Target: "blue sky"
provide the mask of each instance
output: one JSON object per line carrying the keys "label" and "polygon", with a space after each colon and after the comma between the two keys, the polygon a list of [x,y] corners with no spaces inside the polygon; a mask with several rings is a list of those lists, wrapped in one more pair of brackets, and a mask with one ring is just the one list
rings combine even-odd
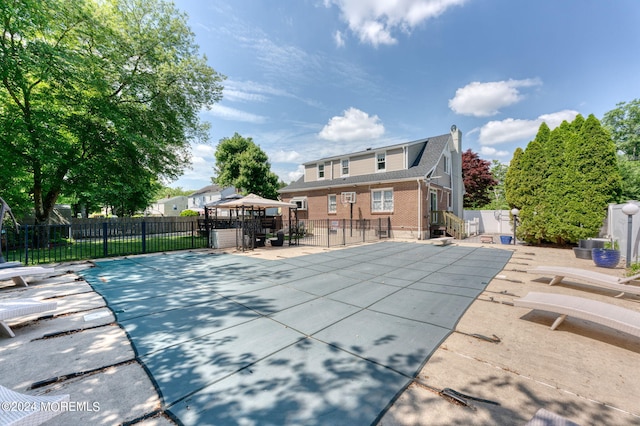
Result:
{"label": "blue sky", "polygon": [[208,185],[213,174],[215,148],[219,140],[237,133],[252,138],[269,156],[272,170],[288,183],[300,177],[302,163],[324,157],[444,134],[454,123],[463,133],[463,150],[470,149],[485,159],[508,163],[517,147],[526,147],[543,120],[553,128],[566,119],[570,121],[578,114],[601,117],[618,103],[640,98],[640,0],[539,0],[533,1],[485,0],[174,0],[176,7],[186,13],[200,50],[214,69],[226,76],[223,100],[202,113],[202,119],[211,123],[210,145],[194,144],[192,168],[169,186],[195,190]]}

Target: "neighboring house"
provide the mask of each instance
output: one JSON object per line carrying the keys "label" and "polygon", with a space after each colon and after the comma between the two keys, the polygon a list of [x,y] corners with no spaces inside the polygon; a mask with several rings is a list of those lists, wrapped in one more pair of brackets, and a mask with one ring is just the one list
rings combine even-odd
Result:
{"label": "neighboring house", "polygon": [[282,201],[294,201],[298,206],[298,216],[299,220],[330,219],[390,218],[393,236],[423,239],[430,237],[437,212],[448,211],[461,218],[463,214],[463,191],[461,149],[462,132],[452,125],[450,133],[409,142],[331,157],[304,163],[304,175],[297,181],[280,190]]}
{"label": "neighboring house", "polygon": [[233,186],[222,188],[216,185],[209,185],[189,195],[188,200],[188,208],[203,214],[205,205],[219,200],[228,196],[236,193],[236,190]]}
{"label": "neighboring house", "polygon": [[182,211],[187,209],[187,204],[188,204],[186,196],[178,196],[174,197],[161,199],[155,202],[149,207],[145,210],[145,215],[154,216],[179,216]]}

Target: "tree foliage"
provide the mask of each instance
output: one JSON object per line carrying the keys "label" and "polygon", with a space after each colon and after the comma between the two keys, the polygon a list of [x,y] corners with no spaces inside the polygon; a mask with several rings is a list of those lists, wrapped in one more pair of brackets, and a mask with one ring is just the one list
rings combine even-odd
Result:
{"label": "tree foliage", "polygon": [[552,242],[557,244],[574,243],[581,239],[597,235],[606,215],[607,204],[618,200],[621,192],[621,178],[618,168],[615,145],[607,132],[592,114],[586,120],[579,114],[572,123],[564,122],[552,131],[543,122],[534,140],[529,143],[524,151],[516,151],[507,174],[507,200],[510,206],[519,208],[521,222],[518,231],[519,237],[529,242]]}
{"label": "tree foliage", "polygon": [[610,132],[618,150],[623,152],[629,159],[636,160],[640,159],[640,99],[636,99],[629,102],[621,102],[616,105],[616,108],[606,113],[602,120],[603,126]]}
{"label": "tree foliage", "polygon": [[31,198],[37,222],[46,221],[60,195],[64,194],[81,202],[103,202],[128,212],[145,207],[160,178],[177,178],[189,160],[189,141],[206,137],[206,127],[199,122],[199,110],[221,99],[223,77],[206,64],[206,58],[198,56],[194,38],[186,23],[186,17],[176,11],[172,4],[159,0],[52,0],[48,1],[24,0],[0,3],[1,35],[0,42],[0,166],[3,171],[0,184],[18,185],[20,190],[13,190],[16,199],[23,203],[25,193]]}
{"label": "tree foliage", "polygon": [[478,154],[469,149],[462,153],[462,172],[465,191],[463,202],[464,207],[475,208],[485,206],[491,202],[491,191],[498,182],[492,174],[490,168],[491,164],[489,161],[481,159]]}
{"label": "tree foliage", "polygon": [[215,184],[222,186],[233,186],[245,194],[253,193],[269,199],[276,199],[278,195],[279,183],[277,175],[271,171],[266,153],[249,137],[245,138],[235,132],[234,137],[221,139],[215,152],[216,164],[214,169],[216,176],[213,180]]}

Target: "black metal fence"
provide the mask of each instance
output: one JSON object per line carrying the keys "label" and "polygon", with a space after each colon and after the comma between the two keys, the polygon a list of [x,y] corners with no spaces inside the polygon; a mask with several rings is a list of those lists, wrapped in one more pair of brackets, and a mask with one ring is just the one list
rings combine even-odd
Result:
{"label": "black metal fence", "polygon": [[365,242],[372,242],[391,237],[391,225],[390,218],[376,218],[374,219],[331,219],[309,220],[300,220],[297,225],[293,227],[291,234],[292,243],[314,246],[324,246],[328,247],[353,244]]}
{"label": "black metal fence", "polygon": [[21,261],[24,265],[139,254],[187,249],[206,248],[208,243],[206,236],[198,232],[197,221],[192,218],[150,218],[107,220],[82,220],[63,225],[22,225],[19,230],[3,228],[2,243],[2,253],[7,261]]}

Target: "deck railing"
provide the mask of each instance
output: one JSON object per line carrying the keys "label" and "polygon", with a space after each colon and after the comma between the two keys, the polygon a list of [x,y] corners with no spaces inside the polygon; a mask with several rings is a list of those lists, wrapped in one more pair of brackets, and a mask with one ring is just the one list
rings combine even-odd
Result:
{"label": "deck railing", "polygon": [[465,224],[463,219],[448,211],[432,211],[430,216],[431,220],[430,225],[431,229],[438,228],[442,229],[449,235],[457,239],[462,239],[466,238]]}

